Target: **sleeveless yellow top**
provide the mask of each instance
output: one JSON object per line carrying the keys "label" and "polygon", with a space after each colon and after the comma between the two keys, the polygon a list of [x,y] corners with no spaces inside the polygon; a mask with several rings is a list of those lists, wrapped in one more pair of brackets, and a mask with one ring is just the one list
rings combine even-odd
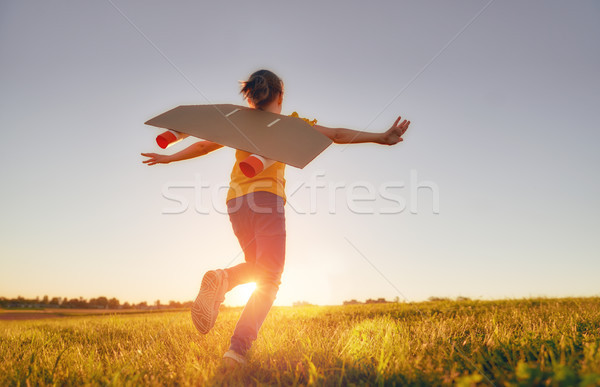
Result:
{"label": "sleeveless yellow top", "polygon": [[[261,191],[271,192],[283,198],[285,203],[287,199],[285,193],[285,177],[284,179],[285,164],[277,161],[272,165],[250,179],[244,175],[239,166],[240,162],[244,160],[252,154],[242,150],[236,150],[235,156],[236,160],[231,173],[231,179],[226,199],[226,202],[234,198],[239,197],[252,192]],[[317,123],[316,119],[311,120],[300,117],[296,111],[289,115],[292,117],[298,117],[309,123],[312,127]]]}

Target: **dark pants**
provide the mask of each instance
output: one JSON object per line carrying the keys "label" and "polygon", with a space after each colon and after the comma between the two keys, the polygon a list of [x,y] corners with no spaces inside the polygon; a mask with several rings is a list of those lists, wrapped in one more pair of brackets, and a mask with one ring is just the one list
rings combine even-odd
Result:
{"label": "dark pants", "polygon": [[235,329],[229,348],[244,356],[257,336],[258,332],[274,301],[279,288],[281,275],[284,267],[286,233],[285,224],[284,203],[283,198],[270,192],[258,191],[227,201],[228,213],[235,233],[245,254],[245,262],[227,269],[229,290],[238,285],[250,282],[255,282],[257,286],[244,309]]}

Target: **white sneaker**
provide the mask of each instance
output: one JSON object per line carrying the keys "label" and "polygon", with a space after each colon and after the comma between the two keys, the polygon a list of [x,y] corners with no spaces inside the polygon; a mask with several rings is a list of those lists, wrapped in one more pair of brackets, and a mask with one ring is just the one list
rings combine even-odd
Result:
{"label": "white sneaker", "polygon": [[223,358],[226,362],[227,369],[228,368],[233,368],[236,366],[241,365],[245,365],[246,363],[246,358],[242,355],[233,350],[229,350],[224,354]]}
{"label": "white sneaker", "polygon": [[199,293],[191,308],[192,321],[199,332],[205,334],[209,332],[215,324],[221,303],[224,301],[226,291],[228,286],[227,275],[224,270],[217,270],[213,271],[209,271],[204,275]]}

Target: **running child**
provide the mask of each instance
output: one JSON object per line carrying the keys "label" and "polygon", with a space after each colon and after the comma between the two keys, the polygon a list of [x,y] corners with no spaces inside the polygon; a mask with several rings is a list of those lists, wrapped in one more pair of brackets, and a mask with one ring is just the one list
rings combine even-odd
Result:
{"label": "running child", "polygon": [[[277,162],[251,178],[245,176],[238,165],[251,154],[241,150],[236,151],[226,203],[233,230],[244,252],[245,262],[229,268],[208,271],[203,278],[199,293],[192,306],[192,320],[199,333],[206,334],[214,326],[220,306],[227,292],[239,285],[251,282],[256,282],[256,288],[247,303],[234,330],[229,349],[224,355],[225,364],[230,368],[246,363],[246,355],[271,307],[278,291],[285,259],[286,232],[284,206],[286,202],[284,173],[286,164]],[[242,84],[241,91],[250,108],[281,114],[284,92],[283,81],[271,71],[260,70],[255,72]],[[332,128],[316,125],[317,120],[305,120],[317,130],[338,144],[371,142],[386,145],[393,145],[403,141],[402,136],[411,124],[399,117],[387,131],[379,133],[364,132],[343,128]],[[208,141],[199,141],[172,155],[164,155],[153,153],[141,153],[149,159],[142,161],[148,165],[163,164],[199,157],[224,146]]]}

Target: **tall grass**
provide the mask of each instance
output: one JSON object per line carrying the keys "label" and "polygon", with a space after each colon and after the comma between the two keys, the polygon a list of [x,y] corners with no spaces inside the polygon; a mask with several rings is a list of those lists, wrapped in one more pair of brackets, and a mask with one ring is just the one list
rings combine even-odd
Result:
{"label": "tall grass", "polygon": [[195,331],[187,312],[62,318],[31,321],[0,322],[0,385],[100,384],[261,385],[461,385],[568,386],[577,385],[600,386],[600,298],[493,301],[447,301],[416,303],[358,305],[323,307],[274,308],[269,315],[250,354],[248,366],[227,374],[222,367],[221,356],[227,349],[240,309],[228,309],[221,312],[215,328],[205,337]]}

